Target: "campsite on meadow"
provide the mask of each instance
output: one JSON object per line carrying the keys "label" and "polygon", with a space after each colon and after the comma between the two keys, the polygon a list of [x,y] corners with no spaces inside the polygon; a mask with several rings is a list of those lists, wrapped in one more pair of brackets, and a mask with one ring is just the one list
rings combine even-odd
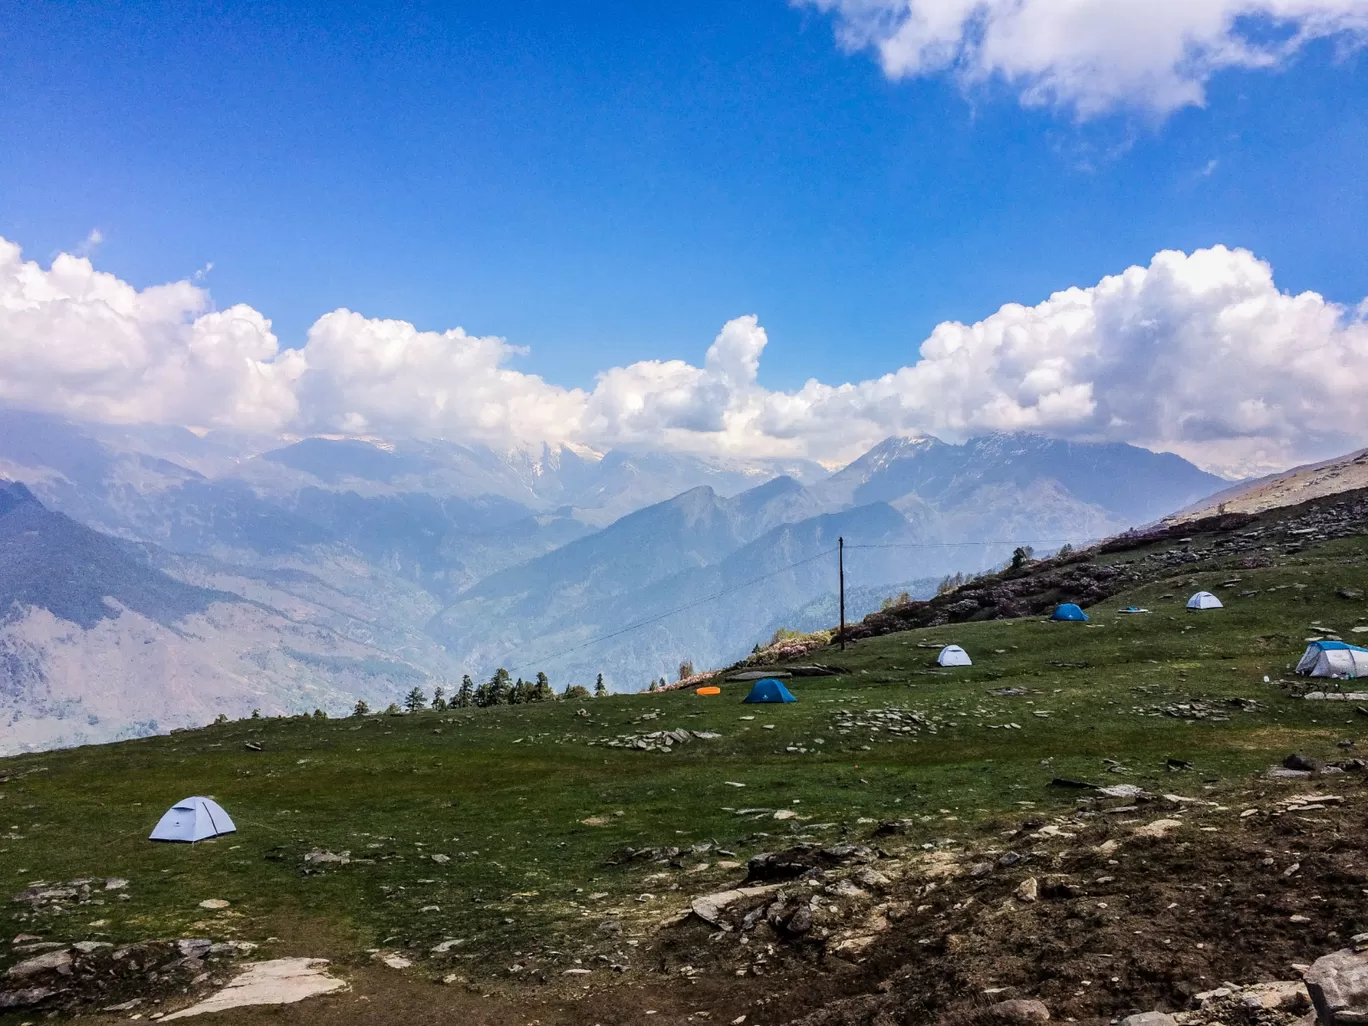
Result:
{"label": "campsite on meadow", "polygon": [[[110,745],[13,757],[0,764],[0,838],[11,963],[48,958],[0,994],[52,992],[46,1007],[115,1018],[193,1006],[245,960],[300,959],[306,984],[345,978],[347,987],[271,1013],[271,1021],[358,1022],[381,1000],[423,1022],[474,1013],[494,1021],[593,1022],[652,1011],[673,1021],[787,1021],[824,1005],[828,1023],[865,1022],[896,999],[938,1015],[963,1015],[1002,995],[1042,1001],[1062,1020],[1180,1007],[1223,982],[1277,982],[1368,930],[1365,767],[1368,707],[1351,679],[1298,677],[1298,661],[1336,658],[1367,632],[1368,495],[1359,492],[1259,515],[1186,524],[970,583],[930,603],[870,614],[843,652],[827,635],[755,657],[703,685],[652,693],[398,715],[244,720]],[[186,790],[220,803],[237,829],[196,844],[156,844],[147,835]],[[1005,600],[1008,592],[1032,614],[898,630],[898,618]],[[1054,620],[1063,579],[1099,585],[1083,620]],[[1194,590],[1220,598],[1222,608],[1188,609]],[[816,663],[829,675],[791,673]]]}

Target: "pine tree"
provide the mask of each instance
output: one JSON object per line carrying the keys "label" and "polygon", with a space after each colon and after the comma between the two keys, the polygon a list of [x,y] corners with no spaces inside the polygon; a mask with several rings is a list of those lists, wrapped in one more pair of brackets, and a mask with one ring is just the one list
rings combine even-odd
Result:
{"label": "pine tree", "polygon": [[521,704],[525,700],[526,694],[526,684],[520,676],[508,691],[507,702],[511,705]]}
{"label": "pine tree", "polygon": [[320,708],[316,708],[313,713],[313,717],[315,720],[326,719],[328,718],[327,713]]}
{"label": "pine tree", "polygon": [[353,715],[359,718],[368,715],[370,711],[368,704],[363,700],[358,700],[355,704],[353,711]]}
{"label": "pine tree", "polygon": [[692,660],[686,659],[679,664],[678,673],[678,680],[682,681],[694,675],[694,666]]}
{"label": "pine tree", "polygon": [[649,683],[648,691],[653,693],[659,691],[659,682],[654,679]]}
{"label": "pine tree", "polygon": [[467,674],[463,676],[461,685],[455,700],[455,704],[460,708],[470,708],[474,703],[474,686],[471,677]]}
{"label": "pine tree", "polygon": [[598,698],[603,697],[607,697],[609,693],[604,681],[603,676],[600,672],[597,676],[594,692],[594,697]]}
{"label": "pine tree", "polygon": [[385,710],[385,715],[392,716],[397,716],[401,714],[401,710],[398,705],[392,702],[387,707]]}
{"label": "pine tree", "polygon": [[435,711],[445,711],[448,707],[448,703],[445,697],[444,689],[440,686],[434,688],[431,708]]}
{"label": "pine tree", "polygon": [[496,670],[490,682],[489,705],[508,705],[513,685],[511,676],[507,670],[501,667]]}
{"label": "pine tree", "polygon": [[491,700],[492,682],[483,682],[475,688],[473,694],[473,703],[475,707],[484,708],[494,704]]}
{"label": "pine tree", "polygon": [[538,701],[555,701],[556,695],[545,672],[538,671],[533,696],[533,700]]}
{"label": "pine tree", "polygon": [[410,713],[416,713],[424,709],[426,705],[426,697],[421,689],[415,686],[408,694],[405,698],[404,703],[405,709]]}
{"label": "pine tree", "polygon": [[582,685],[568,685],[562,695],[563,700],[587,699],[591,697],[589,689]]}

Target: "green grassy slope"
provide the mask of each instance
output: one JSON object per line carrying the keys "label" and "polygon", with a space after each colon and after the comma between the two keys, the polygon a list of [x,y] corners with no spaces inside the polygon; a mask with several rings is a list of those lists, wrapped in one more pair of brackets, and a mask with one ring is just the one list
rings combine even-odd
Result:
{"label": "green grassy slope", "polygon": [[[1350,704],[1301,702],[1280,686],[1313,632],[1368,639],[1368,605],[1352,596],[1368,582],[1368,539],[1361,535],[1308,546],[1259,569],[1157,567],[1143,583],[1092,608],[1092,625],[1046,623],[1037,618],[976,622],[883,634],[821,656],[848,671],[837,677],[797,680],[795,706],[744,706],[745,684],[727,684],[718,699],[679,692],[495,709],[346,720],[248,720],[170,736],[0,760],[0,890],[7,899],[35,881],[127,877],[126,891],[93,891],[88,903],[0,904],[0,934],[30,933],[63,940],[198,936],[266,941],[266,951],[362,959],[369,948],[401,948],[423,955],[436,970],[522,979],[621,954],[600,923],[660,921],[686,907],[688,895],[734,884],[743,873],[723,865],[803,839],[865,839],[879,819],[904,818],[924,840],[986,831],[1003,816],[1072,807],[1077,793],[1049,785],[1056,776],[1193,791],[1239,781],[1295,750],[1336,757],[1342,738],[1368,738],[1368,720]],[[237,820],[238,834],[196,846],[151,844],[145,838],[166,806],[190,794],[214,795]],[[613,737],[677,728],[721,734],[663,752],[607,746]],[[618,848],[708,845],[712,849],[681,853],[674,868],[641,860],[609,865]],[[937,645],[965,645],[975,667],[944,672],[930,666]],[[1228,604],[1222,611],[1186,613],[1182,602],[1196,588],[1214,589]],[[310,851],[349,852],[350,863],[305,864]],[[1098,559],[1138,561],[1169,542]],[[1120,616],[1114,610],[1132,603],[1152,609],[1147,616]],[[1206,719],[1182,719],[1194,701],[1212,711]],[[424,954],[444,939],[462,941],[440,957]],[[225,912],[197,907],[211,897],[232,902]],[[1170,758],[1194,764],[1181,776],[1165,768]]]}

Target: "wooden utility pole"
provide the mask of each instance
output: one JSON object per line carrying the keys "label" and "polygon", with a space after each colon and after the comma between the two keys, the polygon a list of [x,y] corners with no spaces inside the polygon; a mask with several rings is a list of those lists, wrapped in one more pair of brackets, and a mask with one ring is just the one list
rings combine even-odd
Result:
{"label": "wooden utility pole", "polygon": [[845,648],[845,607],[844,584],[844,564],[843,560],[844,546],[844,540],[842,535],[838,540],[838,560],[839,594],[840,634],[840,646],[843,652]]}

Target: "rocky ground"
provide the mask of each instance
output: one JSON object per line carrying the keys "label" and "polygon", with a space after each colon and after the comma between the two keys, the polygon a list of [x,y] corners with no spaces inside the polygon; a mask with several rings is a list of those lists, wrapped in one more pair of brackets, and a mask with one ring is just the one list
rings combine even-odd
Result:
{"label": "rocky ground", "polygon": [[[504,1009],[574,1023],[640,1015],[642,1002],[667,1009],[656,1021],[798,1023],[804,1026],[897,1026],[937,1022],[985,1024],[1057,1020],[1107,1024],[1130,1016],[1130,1026],[1282,1024],[1311,1020],[1314,1000],[1325,1026],[1368,1023],[1368,787],[1362,762],[1349,755],[1338,766],[1296,756],[1240,789],[1210,787],[1176,767],[1171,792],[1060,780],[1078,794],[1072,814],[998,822],[976,841],[909,842],[907,821],[870,823],[865,836],[826,846],[801,844],[734,863],[735,886],[695,896],[664,926],[608,920],[598,927],[621,952],[620,982],[589,995],[578,993],[588,968],[502,992]],[[121,1017],[188,1006],[229,983],[252,946],[190,939],[116,947],[19,935],[10,946],[25,958],[7,970],[0,988],[0,1008]],[[14,896],[20,903],[87,902],[119,893],[122,880],[80,880],[33,886]],[[609,864],[684,869],[703,855],[679,847],[615,851]],[[427,989],[438,1008],[466,977],[438,965],[447,954],[459,968],[459,950],[436,956],[431,973],[406,977],[406,986]],[[385,966],[408,971],[409,959],[380,951]]]}

